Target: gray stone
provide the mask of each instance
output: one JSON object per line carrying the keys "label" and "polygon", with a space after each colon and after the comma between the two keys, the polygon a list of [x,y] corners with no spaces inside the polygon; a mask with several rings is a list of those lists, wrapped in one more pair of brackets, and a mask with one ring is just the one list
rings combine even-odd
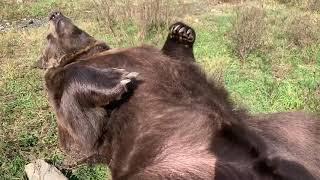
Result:
{"label": "gray stone", "polygon": [[29,180],[67,180],[67,178],[55,167],[47,163],[43,160],[39,159],[34,162],[30,163],[29,164],[25,166],[25,171]]}

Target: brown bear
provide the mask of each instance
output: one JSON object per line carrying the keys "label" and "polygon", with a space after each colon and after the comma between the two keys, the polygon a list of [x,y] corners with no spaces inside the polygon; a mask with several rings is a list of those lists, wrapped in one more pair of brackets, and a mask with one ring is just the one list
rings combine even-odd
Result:
{"label": "brown bear", "polygon": [[280,179],[319,179],[319,127],[319,119],[300,113],[284,113],[255,117],[251,117],[244,112],[236,110],[229,100],[227,91],[208,79],[194,61],[192,49],[195,38],[194,30],[182,23],[174,24],[162,50],[147,46],[124,49],[110,49],[105,43],[97,41],[79,28],[58,11],[50,15],[50,23],[51,31],[47,37],[48,45],[40,62],[46,70],[45,83],[51,104],[57,116],[60,143],[63,149],[70,154],[75,154],[94,163],[107,163],[114,179]]}

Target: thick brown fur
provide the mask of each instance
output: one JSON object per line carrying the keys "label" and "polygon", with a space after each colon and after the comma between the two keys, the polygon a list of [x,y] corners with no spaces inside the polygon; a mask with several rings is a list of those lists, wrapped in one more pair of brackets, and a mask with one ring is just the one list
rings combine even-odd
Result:
{"label": "thick brown fur", "polygon": [[[208,79],[195,63],[191,61],[181,61],[180,55],[170,59],[172,54],[147,46],[142,46],[123,50],[98,53],[88,55],[90,51],[71,52],[78,55],[63,59],[64,55],[52,57],[45,55],[44,61],[53,60],[46,73],[45,78],[46,85],[50,100],[57,116],[60,144],[68,153],[77,154],[84,158],[91,157],[93,162],[100,162],[108,164],[114,179],[287,179],[319,179],[319,161],[315,161],[319,156],[319,134],[316,128],[313,132],[309,127],[319,128],[319,120],[305,115],[289,114],[270,115],[266,117],[261,116],[261,122],[240,111],[236,111],[229,100],[227,91]],[[53,32],[54,38],[61,40],[56,21],[51,20],[54,28]],[[290,142],[294,142],[292,135],[303,138],[299,144],[308,144],[307,148]],[[295,127],[293,134],[286,134],[283,130],[284,126],[290,128]],[[308,121],[310,126],[303,126],[303,121]],[[48,51],[56,51],[53,47]]]}

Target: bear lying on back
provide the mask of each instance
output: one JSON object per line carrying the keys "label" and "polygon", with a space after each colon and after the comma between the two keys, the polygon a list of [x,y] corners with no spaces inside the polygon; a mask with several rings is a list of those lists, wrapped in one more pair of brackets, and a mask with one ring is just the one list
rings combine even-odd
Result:
{"label": "bear lying on back", "polygon": [[[71,21],[57,11],[50,16],[51,32],[48,36],[48,47],[45,51],[41,64],[48,68],[45,77],[45,81],[50,101],[56,113],[59,133],[60,145],[69,153],[75,153],[94,162],[103,162],[109,165],[114,179],[317,179],[305,167],[294,159],[286,158],[279,149],[280,157],[274,146],[281,146],[282,141],[277,142],[268,139],[270,135],[265,135],[257,129],[265,129],[259,126],[259,122],[250,123],[246,121],[249,117],[243,112],[235,111],[232,104],[228,99],[228,94],[224,88],[216,86],[214,82],[209,81],[205,75],[193,61],[193,54],[179,53],[186,51],[192,52],[192,46],[183,44],[191,42],[173,40],[175,36],[169,35],[162,52],[152,47],[145,46],[125,49],[111,49],[105,43],[99,42],[80,29],[73,25]],[[178,51],[170,51],[176,42]],[[251,128],[255,124],[258,128]],[[319,171],[319,166],[314,169]]]}

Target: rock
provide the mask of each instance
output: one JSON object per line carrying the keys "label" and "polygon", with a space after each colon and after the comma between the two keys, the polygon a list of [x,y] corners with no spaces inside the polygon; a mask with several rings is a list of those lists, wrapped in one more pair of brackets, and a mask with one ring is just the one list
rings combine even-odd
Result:
{"label": "rock", "polygon": [[32,20],[31,18],[28,22],[28,24],[33,24],[34,22],[33,18]]}
{"label": "rock", "polygon": [[47,163],[43,160],[41,160],[39,159],[34,162],[30,163],[29,164],[25,166],[25,171],[29,180],[67,180],[67,178],[55,167]]}

